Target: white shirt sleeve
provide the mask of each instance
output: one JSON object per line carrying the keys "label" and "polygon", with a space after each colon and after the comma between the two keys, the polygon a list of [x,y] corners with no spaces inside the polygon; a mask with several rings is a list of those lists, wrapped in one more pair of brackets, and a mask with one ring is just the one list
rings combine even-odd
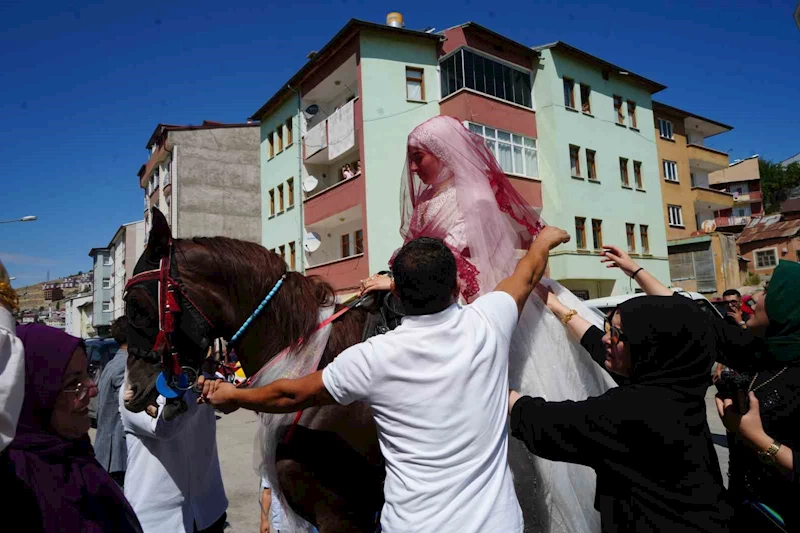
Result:
{"label": "white shirt sleeve", "polygon": [[134,413],[130,412],[124,405],[124,393],[125,387],[121,387],[119,393],[119,410],[124,429],[140,437],[146,437],[164,440],[172,439],[181,433],[197,413],[203,409],[213,409],[209,404],[200,405],[196,403],[197,394],[192,391],[185,391],[183,399],[187,406],[186,411],[173,420],[167,422],[163,417],[163,412],[167,399],[160,395],[157,397],[158,413],[154,419],[145,411]]}
{"label": "white shirt sleeve", "polygon": [[16,335],[16,327],[14,319],[10,312],[4,307],[0,305],[0,451],[4,450],[14,438],[17,423],[24,397],[24,348],[21,341]]}
{"label": "white shirt sleeve", "polygon": [[336,402],[342,405],[347,405],[355,401],[368,399],[370,395],[370,389],[373,373],[373,351],[371,342],[367,342],[351,346],[334,359],[323,371],[323,384]]}
{"label": "white shirt sleeve", "polygon": [[501,332],[507,340],[510,340],[517,325],[519,314],[517,303],[511,295],[502,291],[493,291],[482,296],[475,300],[470,306],[471,309],[476,310],[486,319],[493,328]]}

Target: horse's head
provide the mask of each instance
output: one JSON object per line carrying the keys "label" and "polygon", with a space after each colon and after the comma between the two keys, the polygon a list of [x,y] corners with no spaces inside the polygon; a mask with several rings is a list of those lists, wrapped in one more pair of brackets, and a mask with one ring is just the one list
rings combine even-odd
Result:
{"label": "horse's head", "polygon": [[[284,275],[285,280],[268,305],[236,342],[228,346],[235,350],[245,372],[251,375],[282,349],[310,335],[316,327],[319,306],[332,301],[333,292],[328,284],[287,270],[285,260],[257,244],[221,237],[182,239],[173,239],[166,218],[156,209],[152,209],[152,229],[146,249],[137,264],[126,294],[126,314],[129,319],[128,342],[129,346],[128,385],[133,395],[125,401],[126,408],[136,413],[154,404],[158,394],[156,383],[162,373],[170,379],[179,372],[187,370],[191,381],[206,357],[210,343],[216,338],[230,339]],[[170,300],[163,280],[166,273],[178,284]],[[177,313],[165,313],[166,302],[179,309]],[[168,335],[164,343],[165,322],[170,321]]]}

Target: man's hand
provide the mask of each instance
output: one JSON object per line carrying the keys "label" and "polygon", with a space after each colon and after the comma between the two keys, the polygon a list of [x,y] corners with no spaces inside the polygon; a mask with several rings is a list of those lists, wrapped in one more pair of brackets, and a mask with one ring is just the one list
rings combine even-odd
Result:
{"label": "man's hand", "polygon": [[758,447],[758,444],[769,440],[764,431],[760,415],[760,409],[758,400],[753,392],[749,392],[749,410],[743,415],[739,413],[732,399],[715,398],[719,416],[727,430],[733,433],[737,433],[749,444]]}
{"label": "man's hand", "polygon": [[235,386],[220,379],[210,380],[201,376],[198,380],[197,387],[201,392],[197,400],[198,403],[207,403],[213,406],[223,413],[228,414],[238,409],[234,396],[236,391]]}
{"label": "man's hand", "polygon": [[569,242],[570,236],[566,231],[554,226],[546,226],[537,236],[532,246],[536,246],[537,242],[540,245],[546,245],[548,250],[551,250],[561,244]]}
{"label": "man's hand", "polygon": [[727,315],[735,320],[737,325],[742,325],[742,322],[744,322],[741,308],[737,308],[733,310],[732,310],[727,313]]}

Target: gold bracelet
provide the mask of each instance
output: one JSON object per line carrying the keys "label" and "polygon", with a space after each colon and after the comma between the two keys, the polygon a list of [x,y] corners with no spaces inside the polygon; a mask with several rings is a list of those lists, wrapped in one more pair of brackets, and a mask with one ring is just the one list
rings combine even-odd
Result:
{"label": "gold bracelet", "polygon": [[15,291],[8,283],[4,282],[0,282],[0,304],[7,306],[12,312],[18,308],[18,297]]}
{"label": "gold bracelet", "polygon": [[576,310],[569,310],[561,320],[562,324],[566,325],[574,316],[578,314]]}

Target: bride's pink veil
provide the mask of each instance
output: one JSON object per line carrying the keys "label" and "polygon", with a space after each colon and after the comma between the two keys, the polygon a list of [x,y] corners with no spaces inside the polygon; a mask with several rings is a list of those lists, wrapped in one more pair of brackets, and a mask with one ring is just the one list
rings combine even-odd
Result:
{"label": "bride's pink veil", "polygon": [[434,216],[423,221],[422,217],[414,216],[414,210],[423,202],[434,197],[434,185],[427,185],[411,171],[407,154],[401,189],[401,234],[406,242],[422,236],[445,238],[441,233],[443,228],[453,228],[463,219],[465,226],[464,243],[447,242],[459,263],[459,274],[465,294],[470,301],[474,297],[469,288],[476,280],[482,294],[491,290],[512,272],[516,263],[515,250],[526,250],[544,225],[539,216],[514,188],[482,138],[469,131],[457,119],[447,116],[437,116],[416,127],[408,137],[409,146],[418,147],[436,156],[443,163],[439,183],[451,178],[456,191],[457,209],[440,209]]}

